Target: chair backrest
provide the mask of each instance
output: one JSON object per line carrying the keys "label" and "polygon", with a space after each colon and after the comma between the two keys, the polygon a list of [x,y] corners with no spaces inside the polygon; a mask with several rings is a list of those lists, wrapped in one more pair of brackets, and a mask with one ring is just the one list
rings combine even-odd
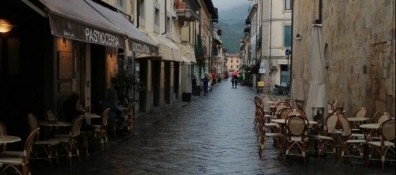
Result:
{"label": "chair backrest", "polygon": [[338,115],[338,119],[339,123],[341,126],[343,131],[342,136],[345,136],[349,138],[351,134],[351,128],[348,120],[342,115]]}
{"label": "chair backrest", "polygon": [[256,105],[257,111],[256,113],[259,126],[263,126],[261,125],[265,122],[264,117],[264,108],[263,110],[262,106],[258,105]]}
{"label": "chair backrest", "polygon": [[367,112],[366,108],[362,107],[356,111],[354,117],[359,118],[365,118],[367,116]]}
{"label": "chair backrest", "polygon": [[383,115],[382,114],[382,113],[378,111],[376,111],[371,117],[371,122],[373,123],[377,123],[378,122],[378,118]]}
{"label": "chair backrest", "polygon": [[261,102],[262,102],[264,106],[270,106],[270,102],[273,102],[273,100],[270,96],[266,95],[265,95],[261,97]]}
{"label": "chair backrest", "polygon": [[305,136],[308,128],[309,123],[308,123],[307,119],[302,116],[299,116],[293,115],[289,117],[288,117],[285,122],[286,124],[287,133],[293,136]]}
{"label": "chair backrest", "polygon": [[102,128],[104,129],[104,127],[106,127],[108,123],[108,119],[110,108],[107,108],[107,110],[106,108],[102,114],[101,123]]}
{"label": "chair backrest", "polygon": [[395,139],[395,121],[394,119],[390,119],[385,121],[380,125],[380,129],[379,130],[381,134],[380,134],[382,138],[381,137],[381,141],[391,141]]}
{"label": "chair backrest", "polygon": [[262,105],[263,104],[260,97],[256,96],[253,98],[260,104],[258,105]]}
{"label": "chair backrest", "polygon": [[276,112],[277,114],[281,109],[290,107],[290,105],[289,104],[284,102],[279,102],[281,103],[277,103],[275,106]]}
{"label": "chair backrest", "polygon": [[329,115],[325,120],[324,131],[328,133],[334,133],[337,125],[338,119],[339,118],[338,114],[334,114],[336,113]]}
{"label": "chair backrest", "polygon": [[54,114],[50,109],[48,112],[47,110],[47,119],[50,121],[57,120],[56,116]]}
{"label": "chair backrest", "polygon": [[284,119],[285,119],[289,116],[286,114],[288,114],[290,110],[293,110],[289,107],[285,107],[287,108],[284,108],[278,111],[277,116],[277,118]]}
{"label": "chair backrest", "polygon": [[[28,116],[28,125],[30,132],[32,132],[36,130],[38,128],[39,128],[38,120],[37,119],[34,114],[29,113]],[[39,133],[38,133],[36,138],[34,139],[37,140],[39,139]]]}
{"label": "chair backrest", "polygon": [[83,117],[81,116],[76,117],[73,121],[72,121],[70,133],[70,137],[74,138],[80,135],[80,130],[83,123]]}
{"label": "chair backrest", "polygon": [[297,109],[303,112],[305,116],[305,112],[303,106],[298,103],[296,103]]}
{"label": "chair backrest", "polygon": [[7,135],[7,132],[6,128],[4,124],[0,122],[0,135]]}
{"label": "chair backrest", "polygon": [[341,102],[337,100],[334,100],[333,104],[332,102],[333,109],[337,109],[336,108],[341,106]]}
{"label": "chair backrest", "polygon": [[32,132],[36,129],[39,128],[38,120],[37,119],[34,114],[30,113],[28,115],[28,124],[30,132]]}
{"label": "chair backrest", "polygon": [[334,110],[334,108],[332,104],[328,103],[328,110]]}
{"label": "chair backrest", "polygon": [[333,113],[339,114],[342,115],[343,113],[343,109],[344,111],[343,107],[339,106],[340,107],[336,107],[333,111]]}
{"label": "chair backrest", "polygon": [[23,152],[24,160],[25,162],[29,160],[30,155],[32,151],[33,143],[39,132],[40,128],[37,128],[31,132],[30,133],[27,139],[26,140],[24,147],[24,151]]}
{"label": "chair backrest", "polygon": [[[4,124],[0,122],[0,135],[7,135],[7,131],[6,128]],[[4,143],[5,144],[0,144],[0,146],[4,147],[2,149],[2,151],[4,151],[6,150],[6,144]]]}
{"label": "chair backrest", "polygon": [[386,112],[385,112],[378,118],[377,123],[380,124],[381,124],[385,121],[391,119],[390,115]]}
{"label": "chair backrest", "polygon": [[306,117],[305,113],[302,111],[298,109],[292,109],[288,111],[286,115],[286,118],[293,115]]}

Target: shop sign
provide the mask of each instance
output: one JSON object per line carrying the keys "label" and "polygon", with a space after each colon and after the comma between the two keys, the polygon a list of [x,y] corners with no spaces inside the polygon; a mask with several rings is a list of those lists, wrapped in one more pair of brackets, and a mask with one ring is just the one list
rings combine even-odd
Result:
{"label": "shop sign", "polygon": [[53,35],[70,39],[75,40],[92,43],[106,46],[115,47],[125,48],[124,36],[116,34],[88,25],[72,20],[53,14],[50,14],[49,19],[50,17],[50,24]]}
{"label": "shop sign", "polygon": [[131,51],[140,53],[144,54],[153,55],[158,55],[158,48],[154,46],[149,45],[142,42],[139,42],[132,39],[129,39],[130,43],[129,41],[130,50],[133,50]]}

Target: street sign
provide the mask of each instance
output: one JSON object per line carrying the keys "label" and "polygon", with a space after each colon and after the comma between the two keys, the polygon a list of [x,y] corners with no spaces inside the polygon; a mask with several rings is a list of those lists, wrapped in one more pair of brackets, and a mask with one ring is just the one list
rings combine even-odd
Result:
{"label": "street sign", "polygon": [[287,56],[291,55],[291,50],[290,49],[286,49],[285,53]]}
{"label": "street sign", "polygon": [[264,74],[265,72],[265,70],[264,63],[260,63],[259,72],[260,74]]}

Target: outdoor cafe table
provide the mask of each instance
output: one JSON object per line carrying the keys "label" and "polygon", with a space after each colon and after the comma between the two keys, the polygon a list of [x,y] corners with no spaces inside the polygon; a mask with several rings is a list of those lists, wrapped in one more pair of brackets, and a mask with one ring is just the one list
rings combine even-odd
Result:
{"label": "outdoor cafe table", "polygon": [[5,135],[1,135],[0,138],[0,144],[7,143],[12,143],[21,141],[21,138],[16,136]]}
{"label": "outdoor cafe table", "polygon": [[67,122],[60,122],[62,121],[58,122],[42,121],[41,122],[40,120],[39,125],[44,126],[46,126],[55,127],[53,126],[58,127],[66,127],[71,125],[71,123]]}
{"label": "outdoor cafe table", "polygon": [[363,130],[365,138],[369,141],[371,141],[372,140],[373,132],[379,129],[379,128],[381,124],[375,123],[371,123],[369,124],[363,124],[358,127],[361,127],[359,128]]}
{"label": "outdoor cafe table", "polygon": [[96,114],[86,113],[83,115],[83,118],[88,119],[101,118],[101,116]]}
{"label": "outdoor cafe table", "polygon": [[353,117],[349,117],[346,119],[350,122],[362,122],[370,120],[370,118],[361,118]]}
{"label": "outdoor cafe table", "polygon": [[[284,124],[286,119],[272,119],[271,122],[280,124]],[[309,121],[309,124],[312,125],[316,125],[319,123],[315,121]]]}

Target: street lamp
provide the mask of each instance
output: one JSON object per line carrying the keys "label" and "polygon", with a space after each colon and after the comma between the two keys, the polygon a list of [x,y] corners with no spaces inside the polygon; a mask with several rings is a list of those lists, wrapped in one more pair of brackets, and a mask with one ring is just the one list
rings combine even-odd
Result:
{"label": "street lamp", "polygon": [[13,25],[12,25],[6,20],[4,20],[0,19],[0,33],[6,33],[10,31],[13,27]]}
{"label": "street lamp", "polygon": [[192,10],[188,7],[187,7],[184,12],[186,18],[191,18],[192,14]]}

